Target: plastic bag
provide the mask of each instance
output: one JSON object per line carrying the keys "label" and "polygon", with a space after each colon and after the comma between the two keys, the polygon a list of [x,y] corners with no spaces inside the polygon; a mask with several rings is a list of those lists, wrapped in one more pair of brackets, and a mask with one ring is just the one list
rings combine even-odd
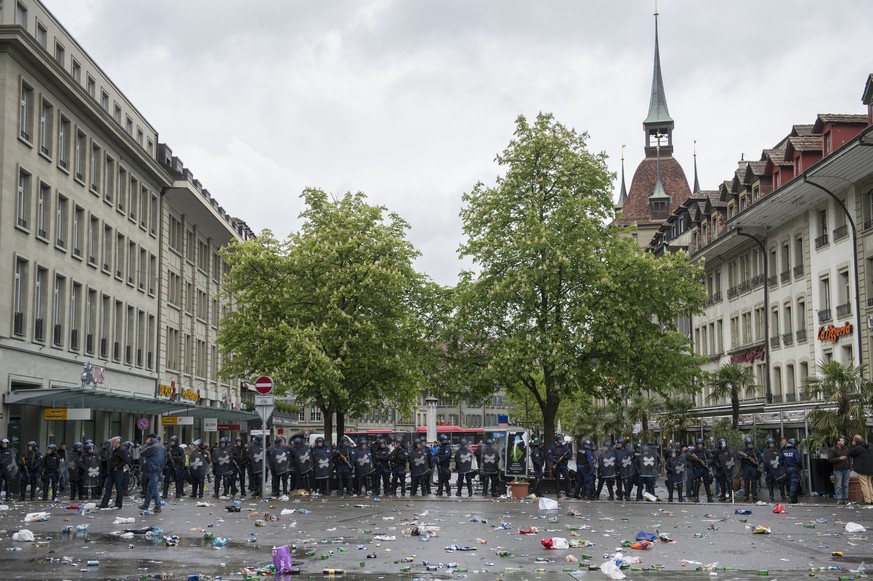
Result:
{"label": "plastic bag", "polygon": [[655,502],[659,499],[654,495],[648,492],[644,492],[643,495],[644,499],[651,502]]}
{"label": "plastic bag", "polygon": [[622,572],[618,565],[613,561],[608,561],[601,564],[600,569],[608,578],[616,580],[625,579],[626,575]]}
{"label": "plastic bag", "polygon": [[33,533],[29,530],[25,529],[21,529],[19,532],[13,533],[12,538],[13,541],[22,542],[34,542],[34,537]]}
{"label": "plastic bag", "polygon": [[558,504],[557,500],[552,499],[544,497],[540,497],[538,503],[539,501],[539,510],[553,510],[558,509]]}
{"label": "plastic bag", "polygon": [[630,549],[641,550],[648,550],[653,546],[653,542],[646,540],[638,540],[630,545]]}
{"label": "plastic bag", "polygon": [[783,504],[776,504],[773,510],[773,513],[780,514],[785,512],[785,505]]}
{"label": "plastic bag", "polygon": [[287,545],[276,547],[275,545],[272,549],[272,555],[273,563],[276,569],[276,574],[290,573],[292,568],[292,560],[289,546]]}
{"label": "plastic bag", "polygon": [[862,525],[852,522],[848,522],[845,526],[846,532],[853,533],[857,533],[866,532],[866,528]]}
{"label": "plastic bag", "polygon": [[50,515],[46,512],[36,512],[32,513],[28,513],[24,518],[24,522],[28,523],[37,522],[42,522],[47,520]]}
{"label": "plastic bag", "polygon": [[552,549],[569,549],[569,544],[566,538],[558,537],[554,537],[550,540],[552,540]]}
{"label": "plastic bag", "polygon": [[656,540],[656,534],[648,532],[641,531],[635,537],[637,541],[643,541],[643,540],[647,541],[652,542]]}

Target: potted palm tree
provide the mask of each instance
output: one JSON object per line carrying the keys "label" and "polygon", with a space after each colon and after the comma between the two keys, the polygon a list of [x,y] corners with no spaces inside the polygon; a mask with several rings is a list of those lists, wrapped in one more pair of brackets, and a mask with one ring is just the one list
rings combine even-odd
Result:
{"label": "potted palm tree", "polygon": [[759,388],[754,379],[753,367],[736,363],[725,363],[715,373],[711,375],[708,382],[711,390],[708,399],[714,401],[729,398],[731,405],[731,429],[738,430],[740,411],[740,396],[755,397]]}

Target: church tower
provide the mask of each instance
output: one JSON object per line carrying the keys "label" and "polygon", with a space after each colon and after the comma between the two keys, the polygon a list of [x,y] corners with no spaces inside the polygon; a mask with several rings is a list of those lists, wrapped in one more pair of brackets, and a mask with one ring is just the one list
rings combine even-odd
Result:
{"label": "church tower", "polygon": [[668,110],[660,60],[658,25],[658,12],[655,16],[655,41],[653,74],[648,114],[643,123],[645,140],[644,145],[645,157],[634,173],[629,191],[624,195],[623,162],[622,167],[622,191],[619,195],[618,212],[613,224],[620,225],[637,225],[637,241],[642,247],[646,247],[663,222],[669,217],[670,213],[692,195],[684,170],[673,156],[673,138],[674,122]]}

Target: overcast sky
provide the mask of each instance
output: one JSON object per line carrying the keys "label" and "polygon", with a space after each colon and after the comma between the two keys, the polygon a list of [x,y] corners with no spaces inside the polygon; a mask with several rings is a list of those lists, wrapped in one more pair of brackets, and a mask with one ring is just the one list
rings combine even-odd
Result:
{"label": "overcast sky", "polygon": [[[43,0],[48,7],[158,131],[159,135],[231,214],[245,220],[257,233],[267,227],[282,239],[299,225],[301,189],[312,186],[334,192],[363,191],[373,203],[383,204],[411,223],[410,239],[423,254],[417,267],[442,284],[453,284],[464,265],[459,259],[461,196],[479,180],[492,184],[498,170],[493,159],[509,142],[516,116],[552,112],[560,122],[590,134],[589,148],[609,154],[611,170],[618,172],[624,143],[628,180],[644,154],[642,122],[647,112],[652,73],[654,4],[645,0],[332,0],[150,0],[146,2],[107,0]],[[754,159],[788,133],[793,123],[812,123],[817,113],[863,113],[860,95],[873,64],[870,42],[873,1],[739,0],[728,2],[664,0],[659,3],[661,60],[669,110],[675,121],[674,152],[692,181],[692,146],[696,139],[701,188],[712,189],[731,176],[741,155]]]}

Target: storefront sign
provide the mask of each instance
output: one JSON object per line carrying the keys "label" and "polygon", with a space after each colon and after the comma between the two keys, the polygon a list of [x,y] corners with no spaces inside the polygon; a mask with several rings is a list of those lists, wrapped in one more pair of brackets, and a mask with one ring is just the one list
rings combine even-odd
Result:
{"label": "storefront sign", "polygon": [[830,324],[820,327],[818,333],[818,340],[834,343],[842,336],[851,334],[853,330],[851,323],[847,322],[845,324],[839,327],[835,327]]}
{"label": "storefront sign", "polygon": [[177,426],[192,425],[193,427],[194,419],[192,416],[161,416],[161,422],[162,426]]}
{"label": "storefront sign", "polygon": [[236,424],[230,423],[220,423],[216,426],[218,431],[240,431],[241,425],[237,423]]}
{"label": "storefront sign", "polygon": [[171,381],[171,384],[159,384],[157,397],[169,399],[173,401],[182,400],[189,401],[195,403],[199,403],[200,399],[200,391],[186,388],[183,389],[177,388],[175,381]]}
{"label": "storefront sign", "polygon": [[91,419],[91,408],[45,408],[43,413],[45,421],[73,421],[82,420],[87,421]]}
{"label": "storefront sign", "polygon": [[205,432],[218,432],[218,422],[217,418],[204,418],[203,423],[203,428]]}
{"label": "storefront sign", "polygon": [[764,361],[765,357],[765,350],[762,348],[758,348],[745,351],[731,356],[731,363],[751,363],[759,359]]}

